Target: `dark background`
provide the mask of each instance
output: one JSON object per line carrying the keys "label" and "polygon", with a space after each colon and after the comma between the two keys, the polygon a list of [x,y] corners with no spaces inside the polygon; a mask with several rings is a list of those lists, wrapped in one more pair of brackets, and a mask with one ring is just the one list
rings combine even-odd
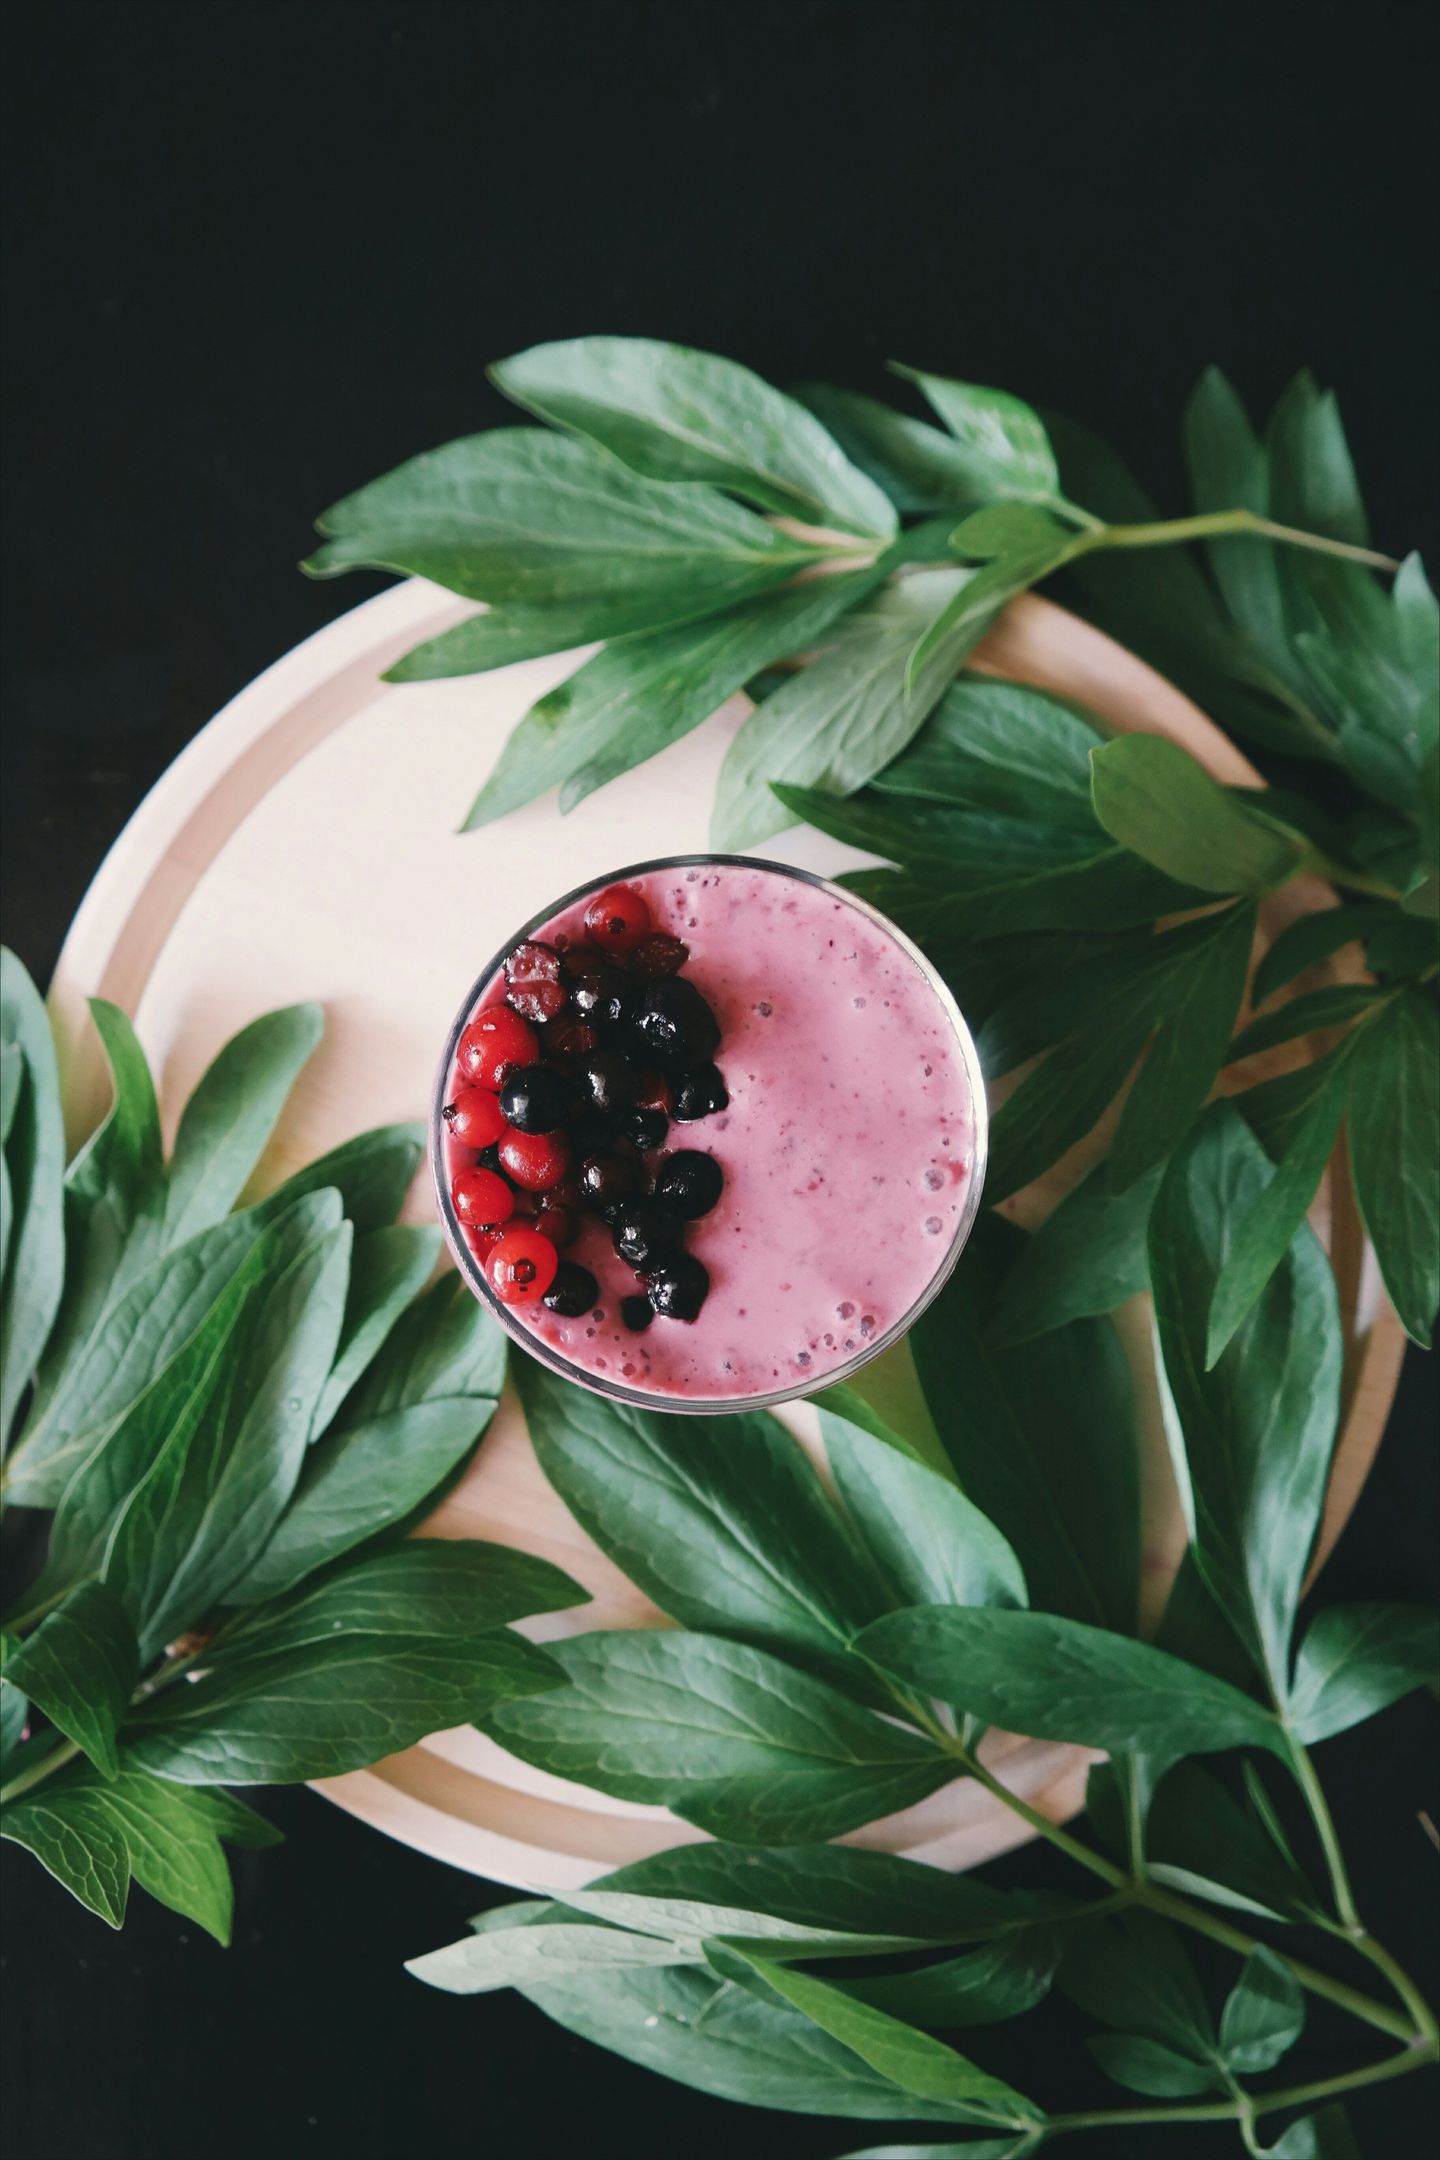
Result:
{"label": "dark background", "polygon": [[[661,335],[734,354],[779,381],[821,374],[879,391],[887,356],[1005,386],[1088,420],[1178,505],[1177,413],[1200,367],[1218,358],[1255,406],[1303,362],[1340,390],[1381,546],[1436,550],[1428,144],[1437,51],[1431,11],[1400,4],[1017,5],[1017,0],[769,0],[769,5],[314,0],[47,1],[11,24],[8,48],[3,907],[7,939],[44,980],[81,894],[128,814],[200,724],[263,665],[382,581],[312,586],[295,573],[312,512],[409,453],[511,416],[483,379],[484,362],[542,339],[596,329]],[[290,1838],[279,1853],[237,1856],[237,1941],[228,1953],[139,1894],[118,1938],[6,1847],[4,2105],[10,2160],[178,2160],[195,2152],[380,2160],[410,2150],[664,2160],[673,2152],[814,2160],[883,2138],[883,2127],[751,2113],[660,2082],[567,2037],[509,1996],[469,2004],[420,1989],[399,1968],[501,1893],[386,1842],[301,1792],[266,1801]],[[1438,1817],[1432,1708],[1414,1700],[1323,1751],[1342,1829],[1375,1930],[1434,1982],[1433,1867],[1416,1811]],[[1413,1353],[1384,1454],[1322,1587],[1323,1598],[1435,1595],[1435,1372]],[[1041,2016],[983,2049],[998,2070],[1084,2105],[1115,2105],[1065,2025]],[[1434,2092],[1412,2080],[1363,2094],[1353,2108],[1366,2154],[1407,2155],[1428,2147]],[[1360,2029],[1313,2018],[1293,2075],[1323,2075],[1371,2053]],[[1119,2149],[1147,2160],[1154,2133],[1071,2139],[1077,2160]],[[1228,2130],[1167,2136],[1177,2157],[1239,2152]],[[997,1871],[1033,1880],[1051,1865],[1030,1855]]]}

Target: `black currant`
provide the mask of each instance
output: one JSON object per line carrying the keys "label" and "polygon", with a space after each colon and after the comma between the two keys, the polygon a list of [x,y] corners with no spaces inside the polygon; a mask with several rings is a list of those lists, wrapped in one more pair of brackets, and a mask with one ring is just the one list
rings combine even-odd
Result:
{"label": "black currant", "polygon": [[543,1302],[552,1311],[564,1317],[579,1317],[590,1311],[598,1301],[599,1287],[596,1278],[591,1271],[573,1261],[561,1260],[549,1289],[543,1294]]}
{"label": "black currant", "polygon": [[683,1321],[696,1320],[709,1292],[710,1278],[703,1264],[691,1254],[682,1253],[649,1272],[648,1293],[650,1303],[657,1314]]}
{"label": "black currant", "polygon": [[679,1216],[664,1203],[651,1198],[641,1196],[624,1201],[610,1217],[616,1253],[639,1272],[646,1274],[678,1254],[682,1228]]}
{"label": "black currant", "polygon": [[545,1134],[556,1130],[570,1114],[576,1102],[576,1088],[569,1076],[556,1068],[535,1064],[512,1069],[506,1077],[499,1096],[501,1110],[508,1123],[519,1131],[532,1134]]}
{"label": "black currant", "polygon": [[681,1150],[670,1156],[661,1165],[655,1179],[655,1196],[670,1205],[683,1220],[693,1220],[709,1212],[720,1199],[724,1183],[723,1173],[712,1155],[699,1151]]}

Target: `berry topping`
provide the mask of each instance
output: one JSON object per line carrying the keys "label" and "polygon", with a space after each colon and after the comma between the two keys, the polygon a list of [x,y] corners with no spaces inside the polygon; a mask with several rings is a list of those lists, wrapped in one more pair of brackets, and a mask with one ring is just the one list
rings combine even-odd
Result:
{"label": "berry topping", "polygon": [[700,1151],[682,1150],[668,1157],[660,1167],[655,1180],[655,1196],[670,1205],[683,1220],[693,1220],[709,1212],[720,1199],[724,1183],[723,1173],[713,1156]]}
{"label": "berry topping", "polygon": [[616,1253],[639,1272],[647,1275],[678,1255],[682,1230],[680,1218],[668,1205],[652,1198],[636,1197],[619,1205],[612,1218],[612,1237]]}
{"label": "berry topping", "polygon": [[561,979],[561,958],[552,946],[536,941],[526,941],[514,950],[505,963],[508,1004],[528,1020],[539,1023],[551,1021],[562,1012],[567,1002],[567,990]]}
{"label": "berry topping", "polygon": [[599,968],[579,978],[573,986],[572,999],[576,1010],[599,1027],[617,1028],[629,1014],[633,1002],[634,986],[630,978],[618,967],[603,963]]}
{"label": "berry topping", "polygon": [[641,1072],[637,1079],[635,1100],[638,1107],[663,1111],[667,1117],[673,1112],[674,1095],[670,1080],[663,1074],[654,1070],[646,1070]]}
{"label": "berry topping", "polygon": [[590,941],[605,950],[624,954],[630,952],[651,928],[650,909],[641,894],[631,887],[615,885],[604,889],[586,908],[584,919],[585,930]]}
{"label": "berry topping", "polygon": [[452,1183],[451,1196],[457,1218],[468,1228],[484,1228],[496,1226],[508,1220],[514,1211],[514,1196],[504,1178],[487,1169],[477,1167],[460,1170]]}
{"label": "berry topping", "polygon": [[632,1332],[640,1333],[649,1327],[654,1317],[654,1309],[648,1297],[641,1295],[633,1295],[622,1299],[620,1306],[620,1316],[625,1327]]}
{"label": "berry topping", "polygon": [[643,1181],[640,1167],[636,1159],[611,1151],[590,1155],[581,1166],[579,1182],[586,1203],[603,1214],[639,1196]]}
{"label": "berry topping", "polygon": [[684,966],[689,956],[689,947],[679,939],[661,932],[654,932],[641,938],[631,954],[629,964],[635,974],[645,980],[654,980],[678,974]]}
{"label": "berry topping", "polygon": [[454,1099],[443,1107],[442,1116],[453,1139],[462,1146],[485,1150],[498,1141],[504,1130],[506,1119],[495,1094],[473,1083],[457,1087]]}
{"label": "berry topping", "polygon": [[546,1204],[542,1206],[536,1219],[536,1228],[561,1251],[569,1246],[578,1234],[579,1226],[575,1213],[567,1206],[552,1203],[548,1194]]}
{"label": "berry topping", "polygon": [[555,1248],[536,1230],[527,1226],[507,1229],[487,1255],[484,1264],[487,1280],[501,1302],[512,1305],[535,1304],[542,1299],[556,1277],[559,1263]]}
{"label": "berry topping", "polygon": [[541,1031],[542,1050],[545,1057],[557,1060],[570,1060],[582,1057],[598,1048],[600,1039],[597,1030],[587,1022],[568,1012],[547,1024]]}
{"label": "berry topping", "polygon": [[463,1032],[458,1047],[457,1062],[462,1078],[482,1088],[497,1092],[510,1065],[531,1063],[538,1056],[539,1044],[533,1029],[511,1008],[503,1005],[486,1009]]}
{"label": "berry topping", "polygon": [[568,945],[561,953],[562,973],[572,981],[609,965],[612,955],[593,943],[582,941]]}
{"label": "berry topping", "polygon": [[709,1292],[710,1282],[708,1271],[693,1255],[682,1253],[659,1268],[649,1271],[648,1299],[657,1314],[683,1321],[695,1321]]}
{"label": "berry topping", "polygon": [[564,1317],[579,1317],[590,1311],[598,1300],[599,1286],[595,1276],[586,1268],[574,1262],[561,1260],[555,1272],[553,1281],[543,1296],[543,1302],[550,1310]]}
{"label": "berry topping", "polygon": [[557,1068],[537,1063],[515,1069],[508,1073],[499,1095],[500,1108],[511,1125],[525,1134],[545,1134],[553,1132],[563,1123],[576,1104],[577,1092],[573,1080]]}
{"label": "berry topping", "polygon": [[500,1159],[505,1171],[514,1182],[526,1190],[535,1192],[546,1191],[560,1183],[569,1170],[571,1157],[569,1143],[562,1133],[530,1134],[510,1129],[500,1143]]}
{"label": "berry topping", "polygon": [[678,1121],[692,1122],[725,1109],[730,1101],[722,1074],[714,1064],[707,1064],[682,1076],[677,1083],[674,1114]]}
{"label": "berry topping", "polygon": [[613,1052],[600,1051],[589,1055],[577,1069],[576,1076],[581,1090],[593,1108],[607,1117],[617,1118],[631,1107],[635,1099],[635,1079],[632,1069],[625,1060]]}
{"label": "berry topping", "polygon": [[664,1112],[658,1109],[635,1109],[622,1123],[622,1132],[640,1152],[652,1152],[663,1144],[670,1123]]}
{"label": "berry topping", "polygon": [[475,1229],[467,1229],[465,1233],[467,1242],[479,1263],[483,1266],[489,1254],[503,1233],[499,1227],[486,1227]]}
{"label": "berry topping", "polygon": [[648,1057],[657,1064],[690,1068],[711,1058],[720,1041],[720,1027],[709,1004],[687,978],[671,977],[647,985],[630,1019],[631,1032]]}

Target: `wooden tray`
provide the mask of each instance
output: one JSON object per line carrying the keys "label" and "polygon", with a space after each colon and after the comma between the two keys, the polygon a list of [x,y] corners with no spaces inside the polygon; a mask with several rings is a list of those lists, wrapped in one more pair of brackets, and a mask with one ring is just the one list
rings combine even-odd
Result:
{"label": "wooden tray", "polygon": [[[260,1176],[270,1183],[361,1127],[424,1114],[433,1066],[458,1000],[485,956],[555,893],[634,859],[704,847],[716,769],[749,704],[738,696],[694,734],[560,819],[551,797],[474,836],[454,829],[513,721],[578,663],[574,655],[525,663],[481,677],[400,687],[378,679],[400,653],[470,612],[449,594],[412,581],[346,614],[265,672],[202,731],[143,803],[107,857],[71,929],[52,988],[72,1142],[93,1126],[108,1099],[104,1069],[84,1000],[97,991],[131,1011],[154,1065],[167,1124],[225,1037],[264,1010],[306,997],[325,1001],[327,1035],[300,1082]],[[659,1809],[624,1804],[543,1775],[465,1727],[317,1787],[337,1804],[415,1847],[501,1882],[564,1888],[697,1833]],[[983,648],[981,665],[1075,698],[1116,726],[1169,733],[1227,783],[1255,782],[1253,768],[1186,698],[1103,635],[1041,598],[1019,599]],[[645,1625],[654,1611],[588,1541],[539,1473],[515,1402],[504,1402],[469,1473],[433,1520],[435,1532],[522,1545],[559,1563],[595,1594],[576,1622],[539,1621],[528,1630],[540,1639],[578,1627]],[[1404,1339],[1381,1295],[1346,1183],[1323,1187],[1314,1218],[1334,1260],[1350,1339],[1350,1394],[1322,1541],[1328,1551],[1368,1471],[1392,1397]],[[963,1868],[1022,1841],[1024,1827],[972,1783],[962,1782],[856,1835],[853,1841]],[[1147,1299],[1119,1316],[1139,1387],[1145,1447],[1145,1582],[1152,1607],[1168,1585],[1184,1542],[1156,1398]],[[1059,1820],[1078,1809],[1090,1756],[1080,1749],[992,1735],[990,1757],[1030,1803]],[[764,852],[827,873],[867,859],[811,831],[792,832]],[[1026,1222],[1038,1221],[1104,1142],[1094,1139],[1011,1206]],[[1269,938],[1312,898],[1290,887],[1263,911]],[[798,1404],[782,1414],[806,1444],[815,1444],[815,1413]],[[423,1184],[411,1197],[415,1220],[429,1210]]]}

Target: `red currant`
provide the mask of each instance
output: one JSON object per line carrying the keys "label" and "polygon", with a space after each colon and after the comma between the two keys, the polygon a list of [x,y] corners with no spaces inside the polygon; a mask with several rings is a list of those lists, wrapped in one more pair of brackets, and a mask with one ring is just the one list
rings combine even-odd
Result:
{"label": "red currant", "polygon": [[538,1024],[551,1021],[563,1011],[569,995],[561,978],[561,960],[554,947],[539,941],[525,941],[506,960],[507,1002],[527,1020]]}
{"label": "red currant", "polygon": [[498,1242],[503,1233],[497,1226],[492,1228],[466,1229],[466,1239],[477,1260],[483,1268],[490,1252]]}
{"label": "red currant", "polygon": [[495,1094],[477,1085],[467,1084],[457,1088],[453,1101],[444,1107],[442,1115],[453,1139],[459,1144],[468,1148],[483,1149],[499,1140],[507,1123]]}
{"label": "red currant", "polygon": [[538,1304],[552,1284],[559,1264],[556,1249],[545,1236],[530,1228],[513,1228],[502,1235],[484,1260],[486,1276],[497,1297],[508,1305]]}
{"label": "red currant", "polygon": [[457,1217],[465,1227],[487,1228],[496,1226],[508,1220],[514,1209],[514,1196],[505,1179],[487,1169],[473,1167],[460,1170],[452,1183],[451,1196]]}
{"label": "red currant", "polygon": [[463,1078],[478,1087],[497,1093],[509,1067],[536,1062],[540,1048],[534,1031],[519,1014],[506,1005],[496,1005],[480,1013],[465,1029],[458,1044],[457,1065]]}
{"label": "red currant", "polygon": [[545,1025],[542,1031],[543,1050],[547,1058],[558,1060],[583,1056],[598,1048],[600,1039],[597,1030],[587,1022],[569,1012]]}
{"label": "red currant", "polygon": [[651,928],[650,910],[642,895],[632,887],[615,885],[605,889],[587,905],[584,918],[585,931],[592,942],[609,954],[630,952]]}
{"label": "red currant", "polygon": [[536,1229],[560,1250],[567,1248],[578,1234],[579,1225],[574,1215],[567,1207],[552,1203],[548,1194],[536,1220]]}
{"label": "red currant", "polygon": [[529,1134],[511,1128],[499,1143],[500,1161],[514,1183],[529,1191],[540,1192],[559,1184],[569,1169],[571,1157],[569,1144],[562,1133]]}

